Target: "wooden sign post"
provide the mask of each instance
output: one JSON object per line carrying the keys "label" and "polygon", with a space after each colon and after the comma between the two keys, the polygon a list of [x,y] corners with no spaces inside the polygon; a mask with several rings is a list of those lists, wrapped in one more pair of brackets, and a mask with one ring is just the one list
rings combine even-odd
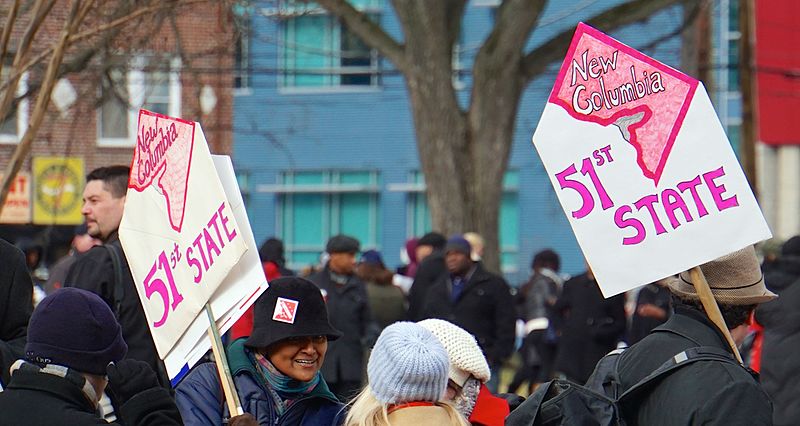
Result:
{"label": "wooden sign post", "polygon": [[740,364],[743,364],[742,358],[726,324],[716,301],[700,267],[694,267],[689,271],[691,276],[693,284],[700,299],[707,315],[725,337],[735,357]]}
{"label": "wooden sign post", "polygon": [[205,308],[209,321],[209,326],[208,333],[212,343],[212,350],[227,404],[232,417],[243,414],[243,410],[235,387],[219,332],[210,304],[206,304]]}

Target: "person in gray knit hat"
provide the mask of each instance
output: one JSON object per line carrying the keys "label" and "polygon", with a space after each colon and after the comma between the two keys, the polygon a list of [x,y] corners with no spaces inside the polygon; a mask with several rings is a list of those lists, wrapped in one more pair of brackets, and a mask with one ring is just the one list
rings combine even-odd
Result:
{"label": "person in gray knit hat", "polygon": [[409,322],[397,322],[385,328],[379,337],[371,353],[367,366],[368,384],[352,403],[345,422],[346,426],[429,425],[468,425],[467,421],[454,406],[442,401],[447,386],[449,366],[448,353],[437,338],[429,331],[418,324]]}
{"label": "person in gray knit hat", "polygon": [[[757,425],[772,425],[772,406],[767,395],[748,370],[735,364],[716,360],[694,362],[675,371],[655,385],[636,395],[622,408],[627,424],[685,425],[689,424],[722,425],[740,424]],[[685,350],[700,346],[713,349],[732,358],[731,350],[722,334],[710,320],[700,302],[690,273],[686,271],[669,280],[668,286],[673,295],[674,315],[662,325],[656,328],[647,336],[620,355],[618,369],[621,385],[620,394],[670,359],[680,359]],[[753,247],[749,246],[706,263],[700,267],[717,302],[728,329],[733,330],[746,327],[756,306],[777,297],[765,287],[764,279]]]}
{"label": "person in gray knit hat", "polygon": [[105,390],[110,393],[118,408],[115,413],[121,422],[127,425],[182,425],[179,412],[168,391],[160,386],[155,373],[146,362],[129,359],[122,360],[128,350],[120,326],[111,310],[100,297],[88,291],[74,288],[63,288],[46,297],[35,309],[30,320],[24,359],[16,362],[12,367],[12,377],[7,389],[0,394],[0,425],[51,425],[58,424],[81,425],[108,424],[96,414],[100,397]]}

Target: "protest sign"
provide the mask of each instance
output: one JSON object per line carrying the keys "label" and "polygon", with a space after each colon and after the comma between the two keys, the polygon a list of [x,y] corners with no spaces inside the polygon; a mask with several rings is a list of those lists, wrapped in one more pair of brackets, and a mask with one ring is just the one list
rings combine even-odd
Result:
{"label": "protest sign", "polygon": [[[258,254],[256,243],[249,222],[242,197],[230,158],[226,156],[211,155],[214,163],[239,228],[240,233],[247,246],[248,250],[219,286],[208,302],[211,306],[220,333],[226,333],[232,326],[268,287],[267,281]],[[177,383],[180,379],[211,347],[211,341],[207,333],[209,321],[205,314],[201,312],[164,360],[168,375],[173,383]]]}
{"label": "protest sign", "polygon": [[206,303],[247,249],[242,234],[213,163],[204,135],[198,123],[140,110],[137,137],[122,220],[119,229],[120,238],[159,355],[163,360],[203,309]]}
{"label": "protest sign", "polygon": [[604,295],[608,297],[680,272],[767,238],[771,234],[705,90],[700,82],[635,50],[582,23],[576,31],[534,135],[533,140],[578,241]]}
{"label": "protest sign", "polygon": [[[25,172],[18,172],[10,187],[7,198],[3,206],[0,216],[0,223],[7,224],[26,224],[31,222],[31,177],[29,173]],[[1,179],[3,174],[0,174]]]}

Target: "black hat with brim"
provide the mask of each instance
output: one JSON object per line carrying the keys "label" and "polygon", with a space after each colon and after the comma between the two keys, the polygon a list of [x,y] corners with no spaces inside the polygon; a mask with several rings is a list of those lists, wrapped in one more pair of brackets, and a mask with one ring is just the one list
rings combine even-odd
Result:
{"label": "black hat with brim", "polygon": [[245,342],[245,346],[253,348],[263,348],[282,340],[293,337],[300,337],[324,335],[330,340],[335,340],[342,336],[341,332],[333,327],[329,322],[326,304],[318,287],[306,279],[297,277],[283,277],[270,282],[269,287],[259,298],[254,305],[254,323],[251,335]]}

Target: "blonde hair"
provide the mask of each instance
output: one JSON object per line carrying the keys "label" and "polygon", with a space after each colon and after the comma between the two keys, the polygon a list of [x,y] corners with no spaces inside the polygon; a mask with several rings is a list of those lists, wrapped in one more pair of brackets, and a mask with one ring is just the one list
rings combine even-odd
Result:
{"label": "blonde hair", "polygon": [[[349,404],[348,413],[345,420],[344,426],[391,426],[388,416],[388,406],[379,401],[371,391],[367,385]],[[443,408],[446,412],[450,420],[447,424],[454,426],[470,426],[468,422],[457,410],[454,406],[447,402],[441,401],[433,403],[437,406]]]}

